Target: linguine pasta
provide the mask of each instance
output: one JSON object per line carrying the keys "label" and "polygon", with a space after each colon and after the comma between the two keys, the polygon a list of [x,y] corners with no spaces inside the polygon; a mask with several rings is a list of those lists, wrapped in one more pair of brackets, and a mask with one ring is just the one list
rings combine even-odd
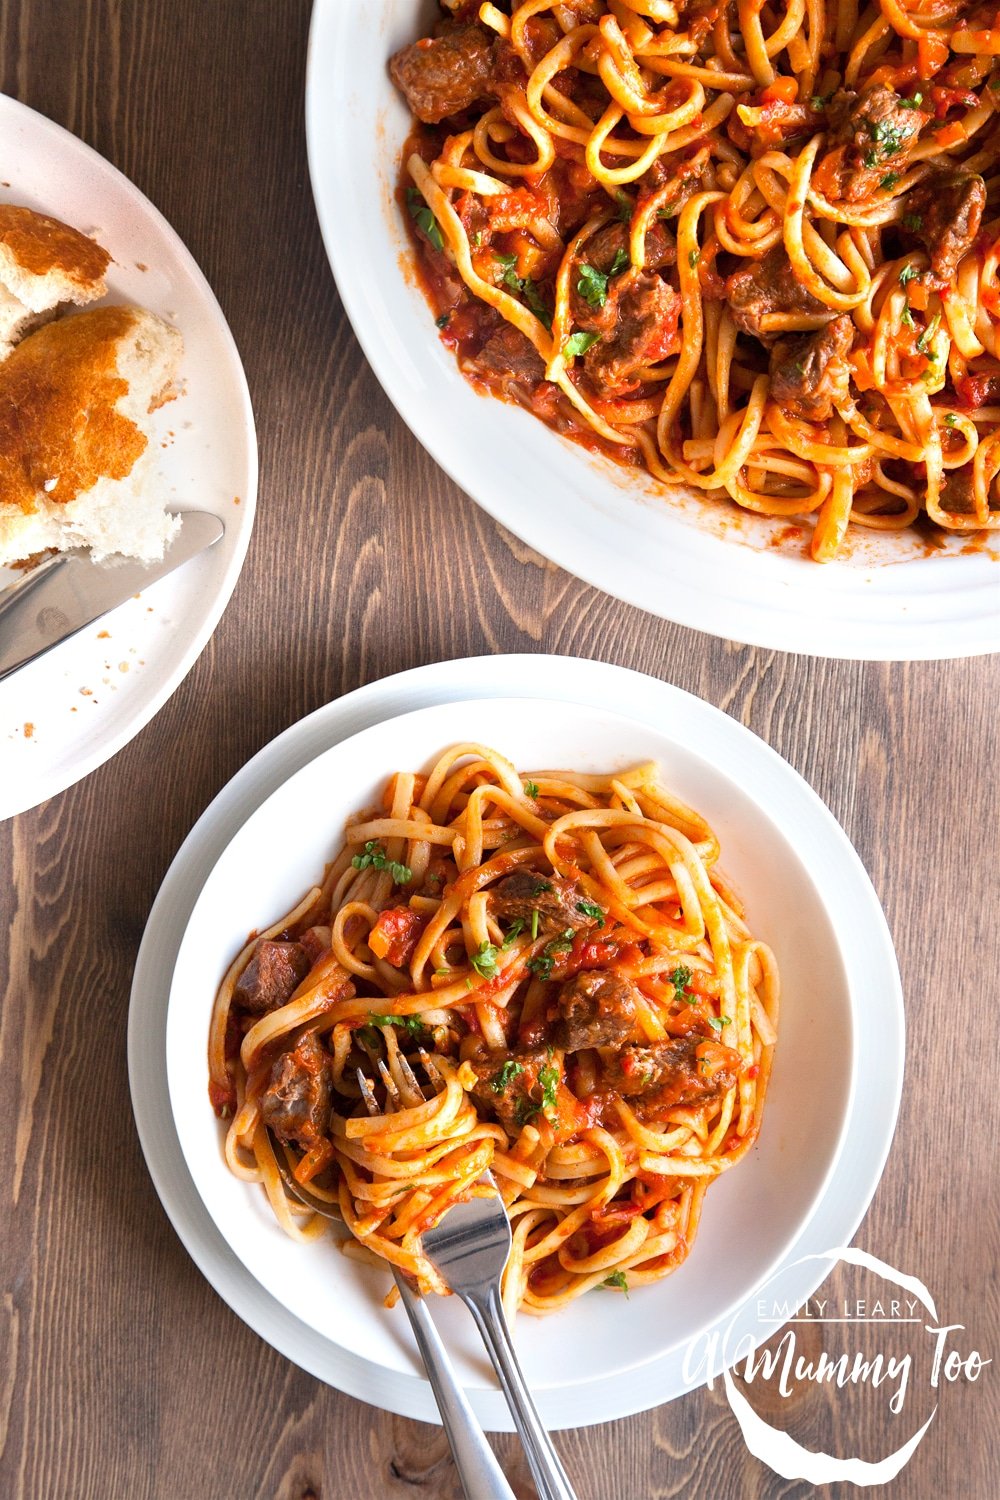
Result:
{"label": "linguine pasta", "polygon": [[[742,1159],[759,1132],[776,1033],[779,981],[771,951],[748,931],[738,900],[717,871],[718,840],[705,821],[663,787],[654,764],[602,776],[561,770],[520,775],[501,754],[480,744],[447,749],[426,775],[399,771],[386,785],[381,805],[351,819],[342,846],[318,886],[239,953],[217,992],[209,1040],[210,1098],[227,1125],[226,1159],[237,1176],[262,1184],[285,1231],[305,1240],[327,1227],[285,1190],[275,1157],[339,1212],[360,1248],[404,1270],[422,1290],[446,1290],[421,1250],[421,1234],[492,1172],[512,1219],[514,1247],[503,1280],[507,1311],[549,1312],[597,1286],[624,1290],[657,1280],[680,1265],[692,1247],[708,1186]],[[357,1068],[374,1081],[378,1112],[370,1116],[361,1097]]]}

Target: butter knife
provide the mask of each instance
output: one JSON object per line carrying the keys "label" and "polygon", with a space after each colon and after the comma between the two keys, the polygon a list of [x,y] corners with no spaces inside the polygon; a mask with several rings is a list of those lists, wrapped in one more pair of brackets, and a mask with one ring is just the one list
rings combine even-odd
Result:
{"label": "butter knife", "polygon": [[48,556],[0,592],[0,681],[219,541],[226,529],[220,517],[201,511],[181,512],[181,526],[159,562],[143,563],[133,559],[117,559],[95,564],[88,549],[78,549]]}

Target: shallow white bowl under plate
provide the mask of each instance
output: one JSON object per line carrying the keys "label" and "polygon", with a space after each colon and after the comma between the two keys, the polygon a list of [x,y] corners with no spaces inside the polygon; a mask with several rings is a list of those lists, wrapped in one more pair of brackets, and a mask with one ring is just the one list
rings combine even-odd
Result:
{"label": "shallow white bowl under plate", "polygon": [[858,659],[933,659],[1000,650],[1000,536],[976,552],[962,535],[948,537],[939,553],[913,535],[853,531],[844,561],[820,566],[802,555],[803,541],[781,542],[786,526],[692,497],[667,499],[661,486],[559,438],[529,413],[473,391],[438,338],[430,310],[408,267],[413,257],[395,198],[403,143],[412,125],[407,109],[388,78],[387,60],[395,50],[424,34],[437,8],[428,0],[315,0],[308,65],[306,112],[310,167],[320,224],[341,297],[366,356],[400,414],[435,459],[476,502],[545,556],[619,598],[687,626],[769,648]]}
{"label": "shallow white bowl under plate", "polygon": [[[248,390],[240,358],[224,316],[206,280],[176,233],[132,183],[78,138],[18,102],[0,95],[0,199],[51,214],[94,236],[111,254],[107,301],[142,305],[176,326],[185,339],[179,375],[181,395],[154,414],[155,470],[168,508],[209,510],[224,520],[225,536],[207,551],[0,683],[0,819],[21,812],[64,790],[110,758],[137,734],[172,694],[206,645],[234,589],[250,539],[257,489],[257,446]],[[0,567],[0,587],[16,575]]]}
{"label": "shallow white bowl under plate", "polygon": [[[393,768],[422,765],[450,742],[471,736],[490,740],[527,770],[556,762],[594,769],[652,755],[661,761],[666,781],[708,817],[723,841],[722,867],[743,891],[752,928],[776,948],[785,992],[777,1061],[760,1143],[747,1161],[712,1188],[693,1255],[675,1276],[628,1299],[595,1292],[552,1320],[519,1319],[517,1337],[528,1374],[550,1426],[579,1425],[655,1405],[685,1390],[684,1345],[697,1330],[730,1315],[739,1334],[757,1328],[749,1298],[776,1261],[850,1238],[874,1188],[894,1122],[902,1060],[898,975],[880,907],[857,857],[829,813],[790,767],[740,725],[689,695],[622,669],[558,658],[518,657],[442,664],[363,689],[291,729],[235,779],[182,848],[154,909],[136,971],[130,1025],[130,1069],[137,1122],[154,1179],[181,1235],[217,1288],[263,1336],[330,1383],[396,1411],[434,1420],[434,1409],[402,1317],[381,1308],[388,1277],[343,1258],[332,1240],[299,1247],[279,1231],[259,1190],[232,1179],[222,1162],[220,1132],[208,1105],[205,1047],[209,1010],[218,978],[247,933],[292,906],[338,844],[345,815],[364,803]],[[434,1307],[483,1422],[496,1429],[509,1423],[462,1308],[449,1301]],[[878,1088],[852,1098],[851,1024],[862,1013],[886,1050]],[[531,703],[446,705],[387,724],[384,717],[443,698],[488,698],[491,690],[531,696]],[[169,965],[175,965],[165,1046],[172,1112],[162,1089],[164,1009]],[[821,1272],[799,1269],[782,1295],[809,1295]],[[844,1120],[851,1175],[838,1183],[838,1152]],[[553,1363],[551,1339],[557,1328],[561,1357]],[[818,1218],[818,1243],[807,1235]]]}

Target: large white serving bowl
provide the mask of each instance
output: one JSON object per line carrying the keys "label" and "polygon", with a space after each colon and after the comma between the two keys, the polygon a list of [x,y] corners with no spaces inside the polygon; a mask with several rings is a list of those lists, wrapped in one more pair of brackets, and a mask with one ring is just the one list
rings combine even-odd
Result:
{"label": "large white serving bowl", "polygon": [[[403,1313],[383,1308],[389,1275],[343,1256],[332,1238],[300,1246],[280,1231],[260,1189],[233,1178],[222,1159],[222,1130],[208,1103],[206,1048],[209,1018],[218,982],[250,931],[267,926],[296,903],[340,845],[347,815],[375,801],[387,776],[399,768],[425,769],[450,743],[492,743],[525,772],[557,766],[599,772],[654,758],[668,787],[707,817],[722,842],[720,866],[744,898],[751,930],[773,946],[782,975],[783,995],[778,1048],[760,1141],[744,1161],[710,1189],[697,1242],[687,1262],[669,1279],[624,1298],[600,1290],[549,1319],[519,1318],[516,1337],[525,1370],[551,1425],[573,1425],[623,1410],[637,1410],[673,1395],[655,1376],[664,1356],[751,1299],[755,1290],[799,1240],[831,1178],[852,1106],[856,1033],[871,983],[898,983],[878,902],[850,845],[824,806],[783,760],[726,715],[673,688],[669,712],[641,721],[598,706],[531,697],[447,702],[385,719],[330,747],[290,775],[246,817],[209,873],[190,913],[174,966],[166,1024],[166,1070],[173,1120],[186,1168],[221,1237],[268,1297],[333,1348],[324,1376],[363,1398],[413,1412],[413,1401],[398,1394],[414,1371],[414,1353]],[[467,1314],[451,1299],[433,1307],[463,1378],[491,1426],[505,1425],[502,1409]]]}
{"label": "large white serving bowl", "polygon": [[409,269],[411,251],[396,199],[402,146],[412,125],[408,112],[389,79],[386,62],[395,50],[425,33],[436,8],[429,0],[315,0],[305,105],[310,166],[320,225],[341,296],[362,347],[386,392],[409,427],[447,473],[482,507],[544,555],[614,596],[684,625],[768,648],[854,659],[933,659],[1000,650],[1000,537],[980,546],[957,534],[933,548],[915,534],[852,534],[844,561],[820,566],[804,556],[804,539],[783,539],[788,527],[689,495],[667,495],[651,478],[626,471],[557,436],[527,412],[475,392],[438,339],[430,310]]}

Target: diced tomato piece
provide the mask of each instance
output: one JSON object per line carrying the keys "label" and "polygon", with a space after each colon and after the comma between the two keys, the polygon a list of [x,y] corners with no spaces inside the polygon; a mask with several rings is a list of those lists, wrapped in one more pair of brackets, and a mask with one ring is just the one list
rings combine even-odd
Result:
{"label": "diced tomato piece", "polygon": [[760,97],[762,102],[781,101],[789,104],[795,102],[798,95],[798,85],[795,79],[787,76],[780,76],[762,90]]}
{"label": "diced tomato piece", "polygon": [[369,934],[368,943],[372,953],[398,968],[408,962],[416,946],[425,923],[425,918],[408,907],[395,907],[382,911]]}
{"label": "diced tomato piece", "polygon": [[964,407],[977,408],[1000,398],[1000,370],[995,372],[979,374],[966,374],[959,377],[955,382],[956,393]]}
{"label": "diced tomato piece", "polygon": [[933,106],[935,119],[944,119],[950,109],[959,107],[971,109],[978,107],[980,100],[972,90],[935,84],[929,89],[930,101]]}
{"label": "diced tomato piece", "polygon": [[557,1135],[565,1137],[577,1134],[588,1128],[590,1122],[587,1109],[563,1083],[557,1085],[555,1117],[552,1122]]}
{"label": "diced tomato piece", "polygon": [[235,1090],[231,1085],[227,1088],[220,1087],[213,1078],[209,1083],[209,1096],[211,1105],[217,1117],[221,1119],[232,1115],[236,1106],[236,1095]]}
{"label": "diced tomato piece", "polygon": [[588,937],[586,933],[579,933],[574,939],[572,948],[560,966],[570,976],[583,970],[608,967],[619,955],[619,944],[613,940]]}

